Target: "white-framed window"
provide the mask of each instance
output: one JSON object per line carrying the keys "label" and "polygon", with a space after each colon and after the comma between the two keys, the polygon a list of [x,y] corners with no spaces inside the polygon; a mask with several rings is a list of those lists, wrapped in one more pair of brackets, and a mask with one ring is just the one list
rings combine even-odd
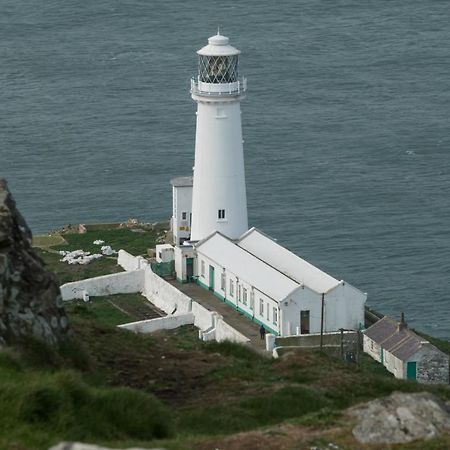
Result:
{"label": "white-framed window", "polygon": [[225,219],[225,209],[219,209],[218,212],[218,219],[221,220]]}
{"label": "white-framed window", "polygon": [[238,285],[238,302],[241,302],[241,285]]}
{"label": "white-framed window", "polygon": [[260,306],[259,313],[262,318],[264,315],[264,301],[261,297],[260,299]]}
{"label": "white-framed window", "polygon": [[278,322],[278,312],[277,308],[274,307],[273,310],[273,322],[276,326]]}
{"label": "white-framed window", "polygon": [[247,289],[245,288],[243,288],[243,304],[246,305],[247,305]]}
{"label": "white-framed window", "polygon": [[203,259],[201,262],[201,276],[204,277],[205,277],[205,262]]}
{"label": "white-framed window", "polygon": [[266,318],[268,322],[270,319],[270,307],[269,302],[267,302],[266,313]]}
{"label": "white-framed window", "polygon": [[186,220],[187,218],[187,212],[182,212],[182,220]]}
{"label": "white-framed window", "polygon": [[234,284],[233,280],[230,279],[229,285],[229,289],[230,297],[234,297]]}
{"label": "white-framed window", "polygon": [[226,287],[226,275],[224,270],[221,274],[221,290],[224,291],[225,291]]}
{"label": "white-framed window", "polygon": [[251,291],[250,296],[250,308],[253,312],[254,308],[254,303],[255,295],[253,291]]}

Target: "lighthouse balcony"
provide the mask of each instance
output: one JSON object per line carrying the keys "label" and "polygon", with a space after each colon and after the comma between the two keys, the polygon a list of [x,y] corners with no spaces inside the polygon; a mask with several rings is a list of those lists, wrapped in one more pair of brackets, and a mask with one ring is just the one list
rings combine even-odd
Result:
{"label": "lighthouse balcony", "polygon": [[236,81],[228,83],[209,83],[201,81],[197,78],[191,78],[191,94],[202,96],[212,97],[231,96],[240,95],[246,92],[247,88],[247,78],[241,77],[236,80]]}

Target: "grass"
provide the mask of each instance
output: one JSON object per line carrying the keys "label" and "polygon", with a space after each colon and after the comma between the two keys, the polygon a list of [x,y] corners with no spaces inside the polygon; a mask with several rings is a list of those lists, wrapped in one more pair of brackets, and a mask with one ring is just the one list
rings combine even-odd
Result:
{"label": "grass", "polygon": [[32,241],[32,245],[35,247],[46,249],[52,247],[52,246],[61,245],[66,243],[66,242],[62,235],[56,234],[52,235],[42,235],[34,236]]}
{"label": "grass", "polygon": [[127,228],[119,228],[115,229],[107,229],[90,231],[84,234],[72,233],[65,234],[64,237],[68,244],[53,246],[55,250],[72,250],[81,249],[85,251],[98,252],[101,246],[92,244],[96,240],[101,240],[105,241],[105,245],[109,245],[115,250],[123,249],[134,255],[146,255],[147,249],[155,247],[157,238],[161,235],[161,232],[153,230],[138,232],[133,231]]}
{"label": "grass", "polygon": [[[281,424],[304,426],[314,429],[330,429],[339,425],[341,411],[348,406],[397,391],[414,392],[420,390],[430,390],[444,399],[450,399],[449,389],[445,387],[432,387],[401,381],[364,365],[360,369],[311,350],[286,354],[283,358],[272,360],[260,356],[245,346],[231,343],[200,342],[193,326],[146,335],[137,335],[114,327],[124,319],[106,298],[96,298],[91,303],[71,302],[67,309],[75,336],[74,345],[55,353],[38,343],[28,343],[25,348],[0,352],[0,409],[9,412],[0,423],[0,448],[9,450],[20,448],[42,450],[60,440],[81,440],[111,446],[165,447],[171,449],[200,448],[212,439],[219,443],[229,435]],[[115,302],[128,301],[127,296],[114,298]],[[141,299],[129,297],[131,305]]]}
{"label": "grass", "polygon": [[300,386],[288,386],[265,395],[261,395],[245,398],[230,405],[220,405],[200,407],[186,411],[179,416],[178,427],[179,431],[204,435],[229,434],[253,429],[258,427],[276,424],[289,418],[301,416],[329,406],[330,402],[314,390]]}
{"label": "grass", "polygon": [[60,261],[61,257],[58,252],[59,250],[71,251],[79,249],[93,253],[99,253],[102,247],[92,243],[96,240],[105,240],[105,245],[109,245],[115,250],[123,249],[134,255],[146,255],[149,248],[154,248],[158,239],[163,236],[164,230],[144,230],[137,232],[127,228],[115,228],[113,229],[97,229],[83,234],[73,233],[68,233],[63,236],[57,235],[36,237],[33,241],[35,250],[42,259],[48,269],[56,274],[59,280],[60,284],[122,271],[121,267],[117,265],[117,257],[106,257],[96,260],[85,266],[67,264]]}
{"label": "grass", "polygon": [[113,327],[128,322],[133,321],[131,317],[117,308],[113,306],[111,302],[117,297],[124,297],[120,294],[106,297],[95,297],[91,298],[90,302],[86,303],[81,300],[74,301],[67,304],[66,310],[69,315],[81,317],[87,317],[94,321],[101,326],[109,326]]}
{"label": "grass", "polygon": [[0,364],[0,408],[2,415],[0,422],[0,449],[25,448],[29,450],[43,449],[62,440],[101,441],[115,442],[127,439],[144,440],[167,437],[171,434],[170,416],[166,408],[151,394],[124,387],[96,386],[86,381],[80,372],[65,369],[31,368],[22,361],[20,354],[10,353],[1,353]]}
{"label": "grass", "polygon": [[47,269],[56,274],[61,285],[70,282],[93,277],[105,275],[122,271],[121,267],[117,265],[117,258],[107,257],[95,260],[86,266],[74,265],[70,265],[60,261],[62,257],[57,253],[48,250],[36,249],[35,250],[42,259]]}

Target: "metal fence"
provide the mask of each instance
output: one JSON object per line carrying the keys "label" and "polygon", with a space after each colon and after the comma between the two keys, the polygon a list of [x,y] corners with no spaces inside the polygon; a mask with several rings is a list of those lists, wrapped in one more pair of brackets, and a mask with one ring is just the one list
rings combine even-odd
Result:
{"label": "metal fence", "polygon": [[165,278],[169,278],[174,276],[175,269],[174,265],[174,261],[173,260],[169,262],[163,262],[159,263],[153,262],[151,264],[151,268],[154,273],[161,277]]}

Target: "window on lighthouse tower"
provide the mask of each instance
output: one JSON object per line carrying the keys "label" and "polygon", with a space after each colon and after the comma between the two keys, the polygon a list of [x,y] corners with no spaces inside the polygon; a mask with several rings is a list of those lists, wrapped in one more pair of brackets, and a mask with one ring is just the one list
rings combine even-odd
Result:
{"label": "window on lighthouse tower", "polygon": [[218,219],[221,220],[225,219],[225,209],[219,209],[218,212]]}

